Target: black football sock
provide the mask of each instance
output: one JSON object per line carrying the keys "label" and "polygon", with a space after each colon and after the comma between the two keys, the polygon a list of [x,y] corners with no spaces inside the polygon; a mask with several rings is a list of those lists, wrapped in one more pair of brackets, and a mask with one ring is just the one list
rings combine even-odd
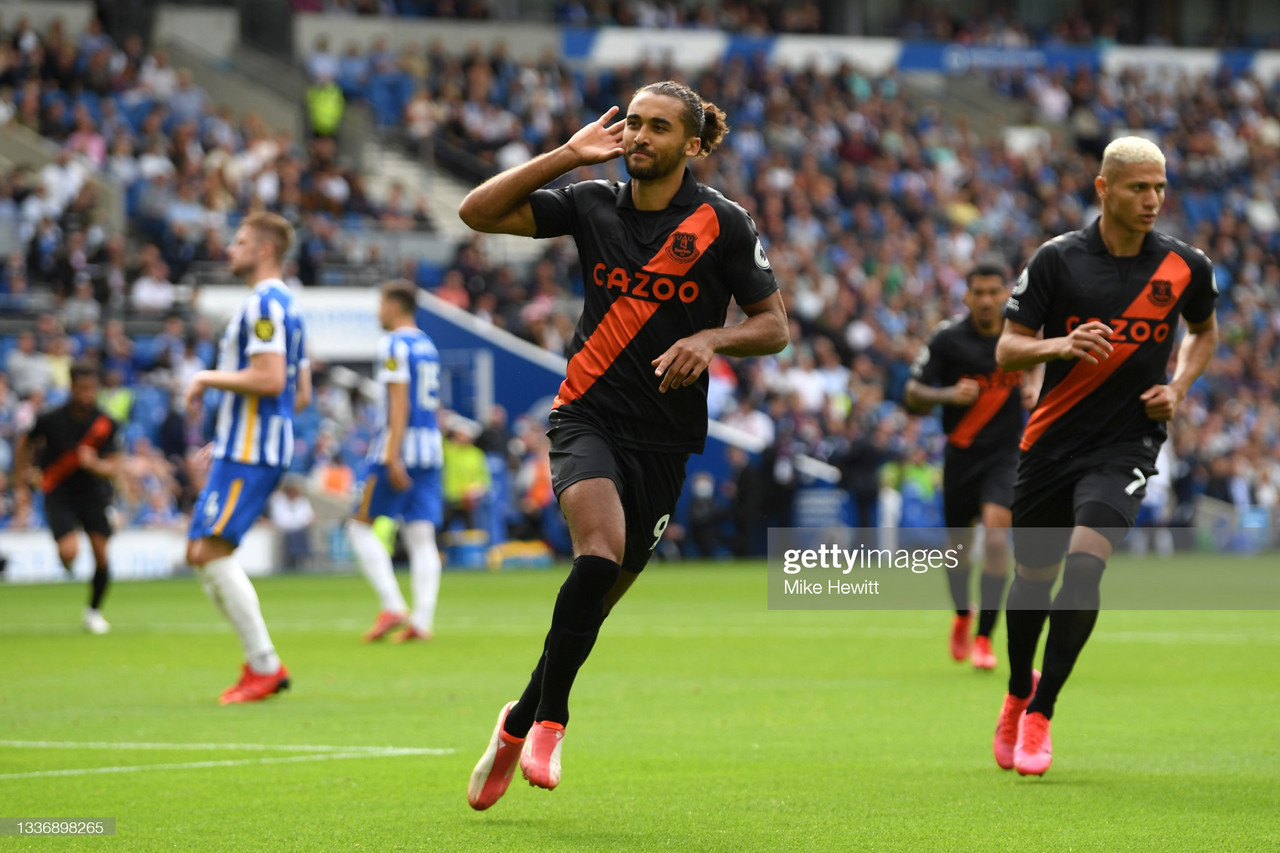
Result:
{"label": "black football sock", "polygon": [[109,583],[109,573],[106,565],[97,565],[91,581],[91,588],[90,609],[99,610],[104,599]]}
{"label": "black football sock", "polygon": [[977,635],[989,638],[994,628],[1002,605],[1006,580],[1005,576],[996,576],[982,573],[980,577],[980,614]]}
{"label": "black football sock", "polygon": [[1027,709],[1028,713],[1037,712],[1052,719],[1056,698],[1072,670],[1096,623],[1100,606],[1100,584],[1106,562],[1093,555],[1080,552],[1067,555],[1062,586],[1054,598],[1045,650],[1042,676],[1035,695]]}
{"label": "black football sock", "polygon": [[968,615],[970,611],[969,595],[968,591],[970,572],[968,566],[961,566],[954,569],[948,569],[947,574],[949,588],[956,614],[962,616]]}
{"label": "black football sock", "polygon": [[568,577],[559,591],[553,612],[551,627],[545,641],[541,690],[533,720],[554,722],[566,725],[569,717],[568,699],[576,674],[590,652],[603,621],[606,597],[619,576],[620,565],[604,557],[584,555],[576,558]]}
{"label": "black football sock", "polygon": [[541,695],[542,684],[545,666],[548,639],[544,641],[544,649],[526,687],[517,703],[508,713],[504,721],[503,730],[513,738],[522,738],[526,736],[533,723]]}
{"label": "black football sock", "polygon": [[1043,626],[1051,605],[1051,592],[1054,581],[1033,581],[1020,576],[1015,576],[1007,597],[1006,614],[1010,671],[1008,692],[1015,697],[1024,698],[1030,695],[1032,688],[1032,673],[1035,653]]}

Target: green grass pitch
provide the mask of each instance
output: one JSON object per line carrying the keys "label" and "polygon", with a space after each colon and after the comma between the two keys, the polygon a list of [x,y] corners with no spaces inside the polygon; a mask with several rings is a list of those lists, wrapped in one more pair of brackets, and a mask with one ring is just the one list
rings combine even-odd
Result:
{"label": "green grass pitch", "polygon": [[996,636],[1002,667],[993,675],[952,663],[946,653],[947,612],[772,612],[766,609],[763,563],[653,565],[611,617],[575,688],[561,786],[554,792],[531,789],[519,777],[494,809],[476,814],[465,804],[465,784],[503,702],[516,697],[536,658],[564,570],[444,575],[436,642],[410,647],[361,645],[359,635],[374,616],[375,597],[356,576],[280,577],[256,582],[274,639],[294,678],[294,689],[263,704],[219,708],[215,697],[238,675],[239,646],[193,579],[116,585],[107,603],[113,634],[91,638],[78,629],[83,586],[0,587],[0,817],[115,817],[115,838],[0,839],[0,850],[360,851],[755,850],[1273,850],[1280,847],[1280,612],[1104,612],[1054,719],[1055,764],[1042,780],[997,770],[989,746],[1005,678],[1003,622]]}

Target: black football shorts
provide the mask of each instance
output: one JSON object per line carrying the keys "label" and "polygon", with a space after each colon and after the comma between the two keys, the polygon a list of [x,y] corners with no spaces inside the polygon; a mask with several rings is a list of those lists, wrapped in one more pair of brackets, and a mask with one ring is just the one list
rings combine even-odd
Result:
{"label": "black football shorts", "polygon": [[[1064,459],[1055,459],[1023,451],[1019,460],[1012,504],[1015,558],[1019,564],[1029,568],[1042,568],[1056,565],[1066,553],[1072,527],[1077,525],[1096,526],[1082,521],[1081,510],[1089,504],[1100,504],[1110,509],[1117,528],[1108,528],[1108,538],[1118,543],[1116,535],[1133,526],[1146,491],[1146,480],[1156,473],[1155,458],[1156,452],[1139,443],[1105,447]],[[1062,529],[1061,535],[1048,534],[1049,527]]]}
{"label": "black football shorts", "polygon": [[72,492],[65,488],[59,488],[45,496],[45,516],[53,537],[59,539],[79,528],[83,528],[86,533],[98,533],[109,538],[113,531],[106,513],[108,502],[95,490],[93,494]]}
{"label": "black football shorts", "polygon": [[565,489],[578,481],[595,478],[608,478],[614,482],[622,502],[626,528],[623,569],[637,574],[642,571],[671,519],[684,484],[689,453],[658,453],[621,447],[614,442],[599,428],[581,420],[553,413],[551,429],[547,433],[551,441],[550,458],[553,490],[558,498]]}
{"label": "black football shorts", "polygon": [[947,528],[966,528],[981,518],[983,504],[993,504],[1007,509],[1012,506],[1018,457],[1017,447],[1008,450],[978,453],[948,449],[944,461],[943,484],[944,522]]}

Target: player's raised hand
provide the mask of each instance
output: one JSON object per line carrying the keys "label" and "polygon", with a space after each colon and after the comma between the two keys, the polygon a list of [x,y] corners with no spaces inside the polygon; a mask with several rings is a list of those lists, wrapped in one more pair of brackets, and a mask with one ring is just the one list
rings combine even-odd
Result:
{"label": "player's raised hand", "polygon": [[981,387],[977,381],[968,377],[961,377],[952,388],[950,401],[952,405],[961,406],[970,406],[977,400],[981,393]]}
{"label": "player's raised hand", "polygon": [[1180,400],[1177,392],[1168,385],[1155,385],[1140,395],[1140,400],[1144,403],[1146,415],[1154,421],[1171,421]]}
{"label": "player's raised hand", "polygon": [[622,137],[625,121],[609,122],[619,113],[619,108],[615,106],[608,109],[598,120],[581,127],[566,144],[584,166],[607,161],[623,154]]}
{"label": "player's raised hand", "polygon": [[710,335],[700,332],[691,336],[680,339],[658,358],[653,359],[651,363],[655,368],[655,375],[662,380],[658,390],[664,394],[670,389],[693,385],[707,367],[715,353]]}
{"label": "player's raised hand", "polygon": [[1112,329],[1100,321],[1092,320],[1076,327],[1065,337],[1058,339],[1061,343],[1059,351],[1059,358],[1069,360],[1078,359],[1087,361],[1092,364],[1098,364],[1100,360],[1109,358],[1114,346],[1108,340],[1113,333]]}

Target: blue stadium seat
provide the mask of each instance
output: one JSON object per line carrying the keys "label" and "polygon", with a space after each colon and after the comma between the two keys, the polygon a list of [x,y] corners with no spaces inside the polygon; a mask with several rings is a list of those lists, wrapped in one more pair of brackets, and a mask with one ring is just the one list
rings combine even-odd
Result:
{"label": "blue stadium seat", "polygon": [[430,262],[426,260],[418,260],[415,271],[415,282],[419,288],[434,289],[441,284],[446,271],[445,267]]}
{"label": "blue stadium seat", "polygon": [[514,510],[512,499],[510,479],[505,459],[501,454],[489,453],[486,457],[491,480],[491,486],[485,500],[484,521],[490,544],[498,544],[507,541],[507,523]]}
{"label": "blue stadium seat", "polygon": [[144,192],[147,186],[147,182],[140,177],[127,187],[125,193],[125,204],[126,214],[131,218],[138,216],[140,212],[140,203]]}
{"label": "blue stadium seat", "polygon": [[100,98],[95,92],[85,91],[80,93],[75,102],[77,104],[82,104],[86,107],[96,123],[100,124],[102,120]]}
{"label": "blue stadium seat", "polygon": [[370,78],[368,88],[368,97],[375,116],[376,123],[381,127],[387,127],[400,123],[405,105],[412,95],[414,84],[412,78],[399,71],[375,74]]}
{"label": "blue stadium seat", "polygon": [[153,101],[149,99],[143,99],[127,105],[122,101],[118,102],[120,114],[129,124],[135,133],[139,131],[143,122],[155,106]]}

